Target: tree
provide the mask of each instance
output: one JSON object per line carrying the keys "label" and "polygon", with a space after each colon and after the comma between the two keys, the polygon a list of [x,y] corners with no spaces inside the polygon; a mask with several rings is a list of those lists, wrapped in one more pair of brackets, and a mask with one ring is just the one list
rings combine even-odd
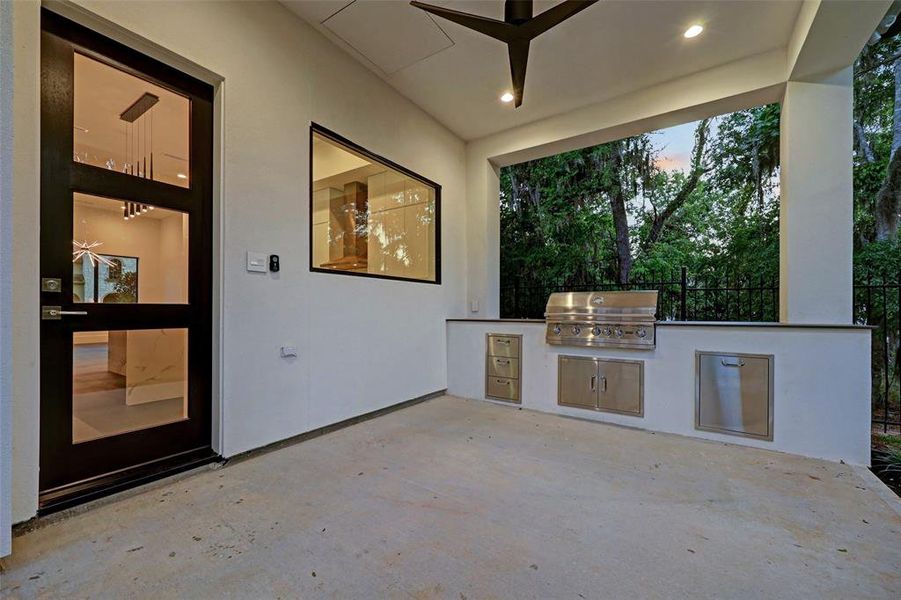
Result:
{"label": "tree", "polygon": [[853,116],[854,138],[855,238],[859,250],[871,242],[894,242],[898,240],[899,214],[901,210],[901,157],[897,156],[901,144],[901,44],[896,36],[865,47],[854,64],[854,85],[855,91]]}
{"label": "tree", "polygon": [[775,274],[778,270],[778,157],[779,105],[770,105],[698,122],[695,126],[693,147],[687,168],[680,172],[661,169],[662,149],[654,145],[656,133],[652,132],[505,168],[501,173],[501,286],[559,286],[565,288],[605,281],[629,284],[637,272],[641,277],[687,265],[698,273],[729,265],[740,265],[755,274]]}

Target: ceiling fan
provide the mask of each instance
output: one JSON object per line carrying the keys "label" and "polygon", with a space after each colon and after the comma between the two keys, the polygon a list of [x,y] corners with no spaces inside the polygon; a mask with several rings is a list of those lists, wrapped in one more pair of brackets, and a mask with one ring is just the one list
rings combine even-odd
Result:
{"label": "ceiling fan", "polygon": [[505,0],[503,21],[423,3],[416,0],[412,0],[411,5],[491,37],[507,44],[513,88],[514,106],[518,107],[522,104],[522,100],[530,43],[533,39],[599,0],[565,0],[533,18],[533,0]]}

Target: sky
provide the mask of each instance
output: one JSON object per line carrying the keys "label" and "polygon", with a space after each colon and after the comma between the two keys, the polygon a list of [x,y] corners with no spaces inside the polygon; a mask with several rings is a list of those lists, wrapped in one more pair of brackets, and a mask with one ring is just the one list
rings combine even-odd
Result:
{"label": "sky", "polygon": [[[698,121],[680,125],[652,132],[651,138],[655,147],[661,149],[660,159],[656,165],[662,170],[669,171],[686,170],[689,164],[694,142],[694,134]],[[718,118],[711,119],[710,130],[710,138],[715,135]]]}

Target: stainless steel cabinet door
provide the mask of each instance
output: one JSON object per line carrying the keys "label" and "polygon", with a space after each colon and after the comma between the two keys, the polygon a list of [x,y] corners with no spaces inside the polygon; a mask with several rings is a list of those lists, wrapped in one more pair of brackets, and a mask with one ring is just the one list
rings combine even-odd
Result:
{"label": "stainless steel cabinet door", "polygon": [[560,356],[558,360],[558,404],[582,408],[596,409],[598,400],[598,366],[597,361],[591,358]]}
{"label": "stainless steel cabinet door", "polygon": [[697,356],[697,389],[696,428],[772,440],[772,356],[705,353],[699,352]]}
{"label": "stainless steel cabinet door", "polygon": [[643,415],[643,363],[638,361],[625,361],[599,360],[599,395],[598,408],[602,410],[639,416]]}

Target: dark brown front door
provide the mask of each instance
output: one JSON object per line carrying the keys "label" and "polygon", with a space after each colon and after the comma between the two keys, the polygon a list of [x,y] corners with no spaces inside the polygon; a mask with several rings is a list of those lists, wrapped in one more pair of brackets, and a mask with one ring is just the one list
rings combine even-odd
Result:
{"label": "dark brown front door", "polygon": [[211,275],[212,87],[82,27],[46,11],[42,14],[41,115],[41,425],[40,486],[42,507],[68,502],[211,457]]}

